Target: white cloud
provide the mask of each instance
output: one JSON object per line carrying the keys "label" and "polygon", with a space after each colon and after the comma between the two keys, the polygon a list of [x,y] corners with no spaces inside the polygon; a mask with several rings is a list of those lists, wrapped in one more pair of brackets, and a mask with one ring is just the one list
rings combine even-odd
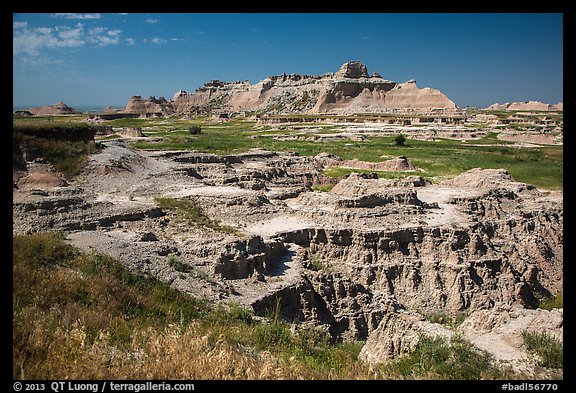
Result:
{"label": "white cloud", "polygon": [[35,29],[38,33],[46,35],[51,33],[52,31],[52,29],[50,28],[44,27],[40,27]]}
{"label": "white cloud", "polygon": [[68,29],[58,29],[60,30],[54,38],[53,46],[58,47],[77,47],[81,46],[85,44],[83,26],[77,26],[79,27]]}
{"label": "white cloud", "polygon": [[102,35],[104,36],[93,36],[91,42],[92,42],[100,46],[112,45],[116,45],[120,42],[118,37],[110,37],[106,36]]}
{"label": "white cloud", "polygon": [[100,46],[113,45],[117,45],[119,42],[119,36],[122,31],[117,29],[110,30],[104,27],[98,27],[88,30],[88,41],[92,43],[96,44]]}
{"label": "white cloud", "polygon": [[149,18],[144,21],[147,23],[154,24],[158,22],[159,22],[159,20],[154,18]]}
{"label": "white cloud", "polygon": [[167,40],[157,37],[153,37],[151,40],[152,43],[156,44],[160,45],[158,44],[163,44],[167,42]]}
{"label": "white cloud", "polygon": [[126,38],[125,41],[127,45],[135,45],[136,41],[132,38]]}
{"label": "white cloud", "polygon": [[91,19],[100,19],[101,15],[100,13],[88,13],[84,14],[74,13],[55,13],[51,15],[53,16],[51,17],[62,17],[66,19],[78,19],[82,20]]}
{"label": "white cloud", "polygon": [[102,27],[97,27],[89,29],[89,34],[100,34],[106,31],[106,28]]}
{"label": "white cloud", "polygon": [[124,15],[125,16],[129,14],[127,13],[116,13],[119,15]]}
{"label": "white cloud", "polygon": [[14,21],[13,24],[13,29],[15,29],[27,27],[28,23],[25,21],[21,22],[17,21]]}
{"label": "white cloud", "polygon": [[97,27],[86,30],[83,24],[77,23],[74,27],[66,26],[55,26],[54,28],[42,27],[31,28],[24,26],[13,31],[13,55],[19,55],[38,56],[41,50],[48,48],[72,48],[92,44],[100,46],[113,45],[119,44],[122,30]]}

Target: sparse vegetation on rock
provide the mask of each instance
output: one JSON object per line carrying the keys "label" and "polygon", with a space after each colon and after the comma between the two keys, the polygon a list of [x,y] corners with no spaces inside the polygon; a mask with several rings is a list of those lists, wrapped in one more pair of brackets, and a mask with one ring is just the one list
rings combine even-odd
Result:
{"label": "sparse vegetation on rock", "polygon": [[524,344],[530,353],[535,354],[539,357],[539,363],[542,367],[557,368],[563,368],[563,343],[555,337],[551,336],[545,332],[536,332],[524,331],[522,335],[524,342]]}

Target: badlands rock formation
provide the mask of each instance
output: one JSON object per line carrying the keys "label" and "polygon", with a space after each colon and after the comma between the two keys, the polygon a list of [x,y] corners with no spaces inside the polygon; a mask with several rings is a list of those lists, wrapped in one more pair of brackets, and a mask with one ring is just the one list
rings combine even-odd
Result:
{"label": "badlands rock formation", "polygon": [[[370,363],[381,363],[414,347],[420,333],[448,338],[454,331],[425,320],[427,316],[442,312],[452,317],[461,314],[469,317],[458,329],[475,344],[504,359],[515,359],[529,365],[529,358],[518,337],[518,326],[537,330],[542,320],[552,321],[544,327],[555,334],[562,334],[562,311],[532,310],[541,298],[555,294],[563,288],[563,200],[561,192],[541,192],[532,186],[515,181],[504,169],[474,169],[441,184],[432,184],[419,176],[390,180],[367,174],[353,174],[340,180],[330,192],[312,192],[312,186],[323,182],[326,163],[339,158],[325,154],[312,157],[258,150],[224,156],[188,151],[138,151],[119,141],[102,141],[103,150],[92,156],[82,174],[61,183],[56,175],[32,175],[32,171],[39,163],[30,155],[25,166],[30,173],[13,185],[13,233],[62,230],[70,242],[87,251],[95,250],[115,257],[132,270],[152,275],[181,290],[216,301],[239,302],[261,316],[276,311],[285,321],[322,327],[335,339],[367,340],[361,358]],[[219,227],[190,223],[158,205],[157,197],[182,198],[197,205]],[[343,74],[364,75],[362,67],[348,67]],[[181,265],[170,263],[176,257]]]}
{"label": "badlands rock formation", "polygon": [[527,102],[515,102],[502,104],[496,103],[489,106],[486,110],[509,111],[563,111],[563,103],[552,104],[548,104],[537,101],[531,101]]}
{"label": "badlands rock formation", "polygon": [[64,102],[60,101],[55,104],[50,106],[34,107],[28,109],[28,111],[34,115],[57,115],[76,114],[81,113],[68,106]]}
{"label": "badlands rock formation", "polygon": [[460,109],[440,91],[426,87],[422,89],[418,88],[414,80],[403,83],[393,82],[382,78],[378,72],[370,76],[365,65],[356,61],[346,63],[335,73],[329,73],[317,76],[296,74],[272,76],[252,85],[248,81],[228,83],[215,80],[209,82],[191,94],[181,90],[168,102],[163,99],[157,100],[153,97],[147,100],[137,96],[131,98],[125,110],[129,113],[153,113],[163,111],[180,113],[195,112],[242,112],[273,113],[340,114],[406,112],[455,112]]}
{"label": "badlands rock formation", "polygon": [[158,99],[152,96],[145,100],[140,96],[132,96],[128,102],[123,112],[130,113],[137,113],[141,114],[152,113],[161,113],[166,110],[169,110],[169,106],[167,102],[163,96]]}
{"label": "badlands rock formation", "polygon": [[526,362],[526,355],[522,335],[524,331],[547,334],[562,342],[563,340],[563,309],[543,310],[533,310],[515,306],[505,306],[501,305],[489,310],[480,310],[472,313],[455,330],[439,324],[429,322],[420,314],[409,311],[403,311],[387,314],[381,321],[378,327],[370,336],[358,357],[369,364],[378,364],[386,362],[414,350],[423,336],[430,338],[442,338],[450,341],[456,334],[464,338],[478,348],[491,354],[496,361],[504,363],[516,370],[529,374],[531,373],[529,362]]}

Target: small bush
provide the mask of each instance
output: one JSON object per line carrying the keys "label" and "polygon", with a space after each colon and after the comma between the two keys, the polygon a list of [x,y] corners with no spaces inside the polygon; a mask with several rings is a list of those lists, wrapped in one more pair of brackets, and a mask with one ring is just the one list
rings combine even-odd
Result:
{"label": "small bush", "polygon": [[195,270],[194,268],[194,277],[208,282],[213,283],[215,282],[213,278],[205,271],[200,268],[196,268]]}
{"label": "small bush", "polygon": [[563,308],[563,292],[561,291],[554,296],[540,300],[539,303],[538,307],[542,309],[549,310],[551,310],[555,308]]}
{"label": "small bush", "polygon": [[428,320],[433,323],[443,324],[444,325],[449,325],[452,319],[446,312],[442,311],[436,311],[427,317]]}
{"label": "small bush", "polygon": [[563,368],[563,343],[558,339],[545,332],[540,333],[536,332],[524,331],[522,334],[523,340],[527,351],[540,357],[539,365],[543,367],[556,368]]}
{"label": "small bush", "polygon": [[248,325],[252,325],[256,322],[253,318],[253,312],[249,309],[236,303],[231,303],[228,312],[231,319],[235,320],[240,321]]}
{"label": "small bush", "polygon": [[461,337],[456,335],[448,342],[440,337],[434,338],[421,336],[416,349],[411,353],[400,358],[388,366],[389,371],[398,373],[405,378],[413,378],[465,380],[488,378],[500,378],[502,373],[491,365],[492,357],[487,353],[478,349]]}
{"label": "small bush", "polygon": [[193,125],[188,128],[189,133],[193,135],[201,134],[202,133],[202,129],[201,126],[197,125]]}
{"label": "small bush", "polygon": [[168,257],[168,265],[177,271],[183,273],[188,273],[192,271],[192,267],[189,265],[182,262],[181,258],[175,255],[172,255]]}
{"label": "small bush", "polygon": [[448,314],[445,311],[441,310],[433,313],[427,316],[427,320],[433,323],[436,323],[448,326],[449,327],[455,328],[462,324],[467,317],[466,313],[460,312],[457,314],[452,316]]}
{"label": "small bush", "polygon": [[396,136],[394,140],[396,145],[399,146],[404,146],[407,139],[404,135],[400,134]]}

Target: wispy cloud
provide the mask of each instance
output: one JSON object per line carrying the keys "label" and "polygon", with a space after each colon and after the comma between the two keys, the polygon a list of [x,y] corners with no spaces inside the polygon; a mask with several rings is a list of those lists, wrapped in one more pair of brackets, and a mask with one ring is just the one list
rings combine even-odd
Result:
{"label": "wispy cloud", "polygon": [[149,18],[144,21],[147,23],[154,24],[159,22],[159,20],[154,18]]}
{"label": "wispy cloud", "polygon": [[28,23],[25,21],[22,22],[18,21],[14,21],[13,24],[13,29],[15,29],[27,27]]}
{"label": "wispy cloud", "polygon": [[159,44],[163,44],[167,42],[168,41],[164,39],[159,37],[153,37],[151,40],[152,43],[159,45]]}
{"label": "wispy cloud", "polygon": [[135,45],[136,43],[135,39],[131,38],[126,38],[125,41],[127,45]]}
{"label": "wispy cloud", "polygon": [[85,14],[77,13],[55,13],[50,16],[55,17],[61,17],[67,19],[76,19],[83,20],[96,19],[100,19],[102,14],[98,13],[83,13]]}
{"label": "wispy cloud", "polygon": [[40,66],[40,65],[44,66],[49,65],[63,66],[64,62],[60,59],[55,59],[50,57],[42,56],[37,56],[33,57],[29,56],[25,56],[27,57],[15,58],[14,57],[14,61],[18,61],[20,66],[29,67]]}
{"label": "wispy cloud", "polygon": [[80,47],[86,45],[95,45],[99,46],[114,45],[119,44],[122,31],[118,29],[110,29],[106,27],[98,27],[87,29],[82,23],[78,23],[74,26],[72,26],[39,27],[30,28],[26,26],[19,26],[13,30],[13,55],[17,55],[38,56],[43,49],[50,48],[69,48]]}

